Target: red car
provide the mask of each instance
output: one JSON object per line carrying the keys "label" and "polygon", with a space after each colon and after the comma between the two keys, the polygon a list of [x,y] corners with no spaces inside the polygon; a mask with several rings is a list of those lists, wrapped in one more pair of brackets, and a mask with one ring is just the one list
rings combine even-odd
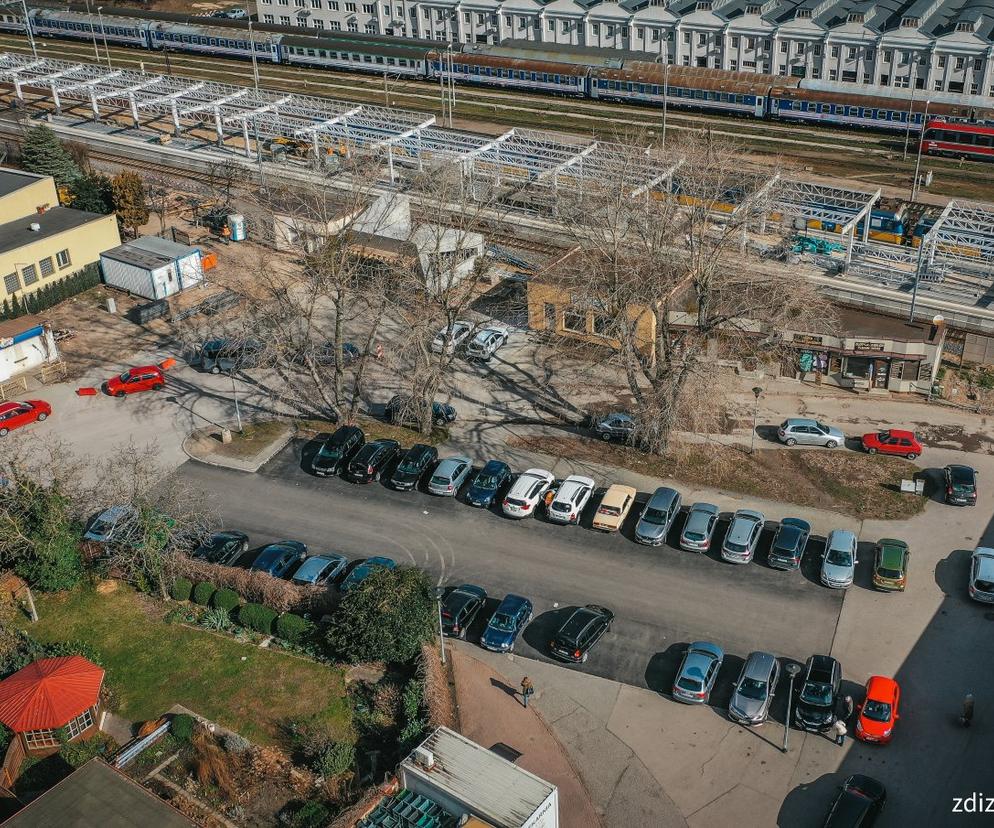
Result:
{"label": "red car", "polygon": [[884,744],[890,742],[894,726],[899,717],[900,688],[895,680],[881,676],[872,676],[866,686],[866,699],[857,709],[859,714],[855,731],[856,737],[866,742]]}
{"label": "red car", "polygon": [[150,390],[158,390],[165,387],[165,375],[159,367],[153,365],[130,368],[118,376],[112,378],[103,384],[103,390],[111,396],[120,397],[133,393]]}
{"label": "red car", "polygon": [[19,402],[13,401],[0,403],[0,437],[5,436],[12,430],[36,421],[44,421],[52,412],[51,406],[47,402],[40,400],[30,400]]}
{"label": "red car", "polygon": [[881,453],[902,456],[912,461],[922,453],[922,447],[913,432],[909,431],[891,429],[884,431],[862,435],[862,445],[865,451],[871,454]]}

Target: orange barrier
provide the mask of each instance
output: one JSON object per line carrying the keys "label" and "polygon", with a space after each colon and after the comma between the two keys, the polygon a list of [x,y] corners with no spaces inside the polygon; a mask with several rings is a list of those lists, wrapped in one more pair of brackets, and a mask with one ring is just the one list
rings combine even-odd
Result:
{"label": "orange barrier", "polygon": [[173,358],[168,358],[159,364],[160,369],[165,371],[170,369],[176,365],[176,360]]}
{"label": "orange barrier", "polygon": [[218,261],[216,253],[211,252],[202,255],[202,265],[204,272],[213,269],[217,266]]}
{"label": "orange barrier", "polygon": [[96,388],[90,387],[84,387],[76,389],[76,394],[79,396],[95,396],[98,392]]}

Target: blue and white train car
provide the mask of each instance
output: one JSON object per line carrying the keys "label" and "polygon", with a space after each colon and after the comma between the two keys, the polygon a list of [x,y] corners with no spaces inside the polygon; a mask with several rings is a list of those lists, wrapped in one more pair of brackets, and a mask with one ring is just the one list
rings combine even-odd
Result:
{"label": "blue and white train car", "polygon": [[91,41],[95,39],[102,44],[105,40],[109,44],[130,46],[145,49],[149,48],[148,33],[148,21],[125,14],[103,15],[102,19],[98,16],[71,9],[58,9],[34,8],[29,13],[33,33],[38,37],[55,37]]}
{"label": "blue and white train car", "polygon": [[280,62],[289,65],[310,66],[318,68],[337,69],[424,78],[427,72],[426,63],[428,50],[438,45],[430,41],[390,39],[375,36],[365,37],[350,33],[315,33],[283,34],[279,42]]}
{"label": "blue and white train car", "polygon": [[429,77],[453,78],[455,82],[575,97],[586,97],[589,86],[589,67],[576,64],[522,59],[491,54],[476,54],[434,51],[428,57]]}
{"label": "blue and white train car", "polygon": [[250,39],[247,27],[238,28],[213,26],[206,18],[202,23],[153,22],[149,27],[150,48],[154,50],[169,50],[247,59],[251,59],[253,42],[257,60],[280,63],[279,41],[281,36],[265,32],[254,32]]}
{"label": "blue and white train car", "polygon": [[25,26],[23,16],[19,14],[13,14],[9,13],[8,9],[0,9],[0,31],[8,31],[20,33],[25,33]]}

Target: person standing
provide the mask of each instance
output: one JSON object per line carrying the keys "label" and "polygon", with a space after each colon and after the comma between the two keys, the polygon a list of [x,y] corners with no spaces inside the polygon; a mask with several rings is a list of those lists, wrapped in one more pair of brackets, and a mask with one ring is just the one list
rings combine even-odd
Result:
{"label": "person standing", "polygon": [[530,696],[534,693],[534,687],[529,677],[525,676],[521,682],[521,691],[523,702],[523,707],[527,709]]}
{"label": "person standing", "polygon": [[843,746],[847,732],[847,728],[845,722],[840,718],[837,717],[832,727],[832,732],[834,735],[834,739],[839,746]]}

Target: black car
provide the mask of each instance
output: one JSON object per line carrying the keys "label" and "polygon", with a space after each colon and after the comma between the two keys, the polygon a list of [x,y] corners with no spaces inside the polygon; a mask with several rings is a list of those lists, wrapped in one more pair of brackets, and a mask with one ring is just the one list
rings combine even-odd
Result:
{"label": "black car", "polygon": [[768,554],[768,562],[771,567],[779,569],[792,570],[799,569],[810,535],[811,528],[809,523],[801,519],[788,517],[781,521],[774,538]]}
{"label": "black car", "polygon": [[239,531],[228,530],[214,533],[204,540],[192,553],[192,557],[210,563],[227,565],[233,562],[247,550],[249,545],[247,535]]}
{"label": "black car", "polygon": [[977,498],[977,473],[973,468],[963,465],[949,465],[944,468],[945,488],[945,498],[947,503],[957,505],[972,506],[976,504]]}
{"label": "black car", "polygon": [[422,477],[438,461],[438,453],[435,447],[423,444],[415,444],[405,452],[391,478],[390,483],[397,490],[411,490],[416,488]]}
{"label": "black car", "polygon": [[604,440],[619,440],[625,442],[630,441],[635,431],[636,424],[631,415],[623,412],[615,412],[601,418],[594,423],[593,430]]}
{"label": "black car", "polygon": [[807,662],[803,680],[795,707],[795,722],[800,729],[823,733],[833,726],[835,721],[842,676],[841,665],[835,658],[825,655],[812,655]]}
{"label": "black car", "polygon": [[348,461],[365,443],[365,436],[362,430],[356,426],[342,426],[325,439],[311,461],[311,468],[314,474],[321,476],[334,476],[346,465]]}
{"label": "black car", "polygon": [[604,607],[592,604],[575,609],[555,635],[550,643],[550,653],[553,657],[576,663],[586,662],[591,649],[610,628],[615,614]]}
{"label": "black car", "polygon": [[465,501],[471,505],[485,508],[490,506],[496,498],[499,491],[510,482],[512,475],[511,469],[505,462],[490,459],[473,479],[465,495]]}
{"label": "black car", "polygon": [[487,599],[487,592],[480,587],[465,584],[448,593],[442,603],[441,612],[441,622],[443,633],[448,636],[453,636],[464,639],[468,628],[485,604]]}
{"label": "black car", "polygon": [[[398,425],[411,425],[416,424],[413,399],[410,395],[394,395],[385,407],[385,414],[392,423]],[[437,427],[456,420],[456,411],[453,406],[435,401],[431,405],[433,423]]]}
{"label": "black car", "polygon": [[400,451],[400,446],[397,441],[388,439],[380,439],[363,445],[348,464],[346,474],[352,481],[363,483],[379,480],[384,470]]}
{"label": "black car", "polygon": [[853,774],[846,779],[835,799],[823,824],[824,828],[868,828],[875,823],[886,802],[886,790],[883,784],[872,778],[861,774]]}

